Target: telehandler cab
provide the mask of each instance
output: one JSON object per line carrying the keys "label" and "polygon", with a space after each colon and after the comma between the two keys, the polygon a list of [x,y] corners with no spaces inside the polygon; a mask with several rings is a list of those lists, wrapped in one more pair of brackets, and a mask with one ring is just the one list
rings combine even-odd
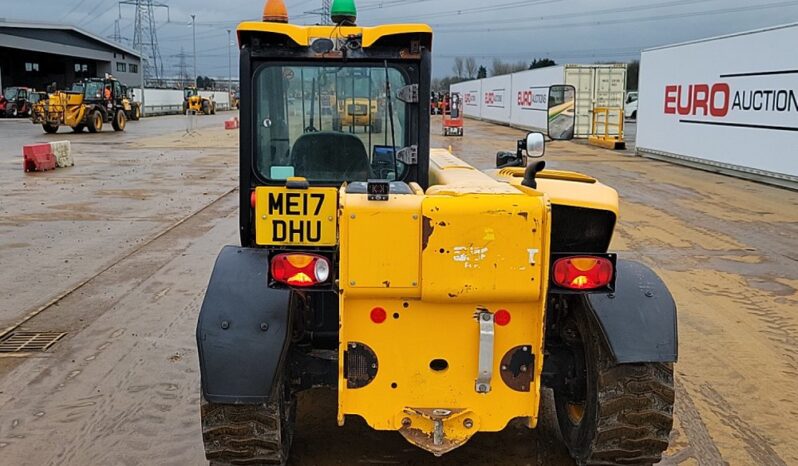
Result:
{"label": "telehandler cab", "polygon": [[[198,318],[197,335],[201,374],[201,418],[206,457],[214,464],[285,464],[289,454],[299,391],[325,387],[338,391],[337,422],[342,426],[348,416],[360,416],[374,429],[400,432],[410,443],[439,456],[463,445],[477,432],[499,432],[513,419],[521,417],[530,428],[537,427],[542,387],[553,389],[560,429],[570,452],[579,464],[653,464],[667,447],[674,404],[673,365],[677,357],[676,306],[667,288],[651,269],[608,252],[618,213],[618,193],[588,175],[544,169],[543,162],[526,163],[544,153],[544,135],[533,132],[517,143],[517,151],[497,154],[497,169],[484,174],[444,150],[430,148],[431,28],[421,24],[356,27],[352,1],[335,0],[332,7],[333,26],[289,25],[283,1],[268,0],[262,22],[244,22],[238,28],[241,86],[240,187],[240,246],[225,246],[216,261]],[[337,82],[369,74],[387,111],[384,135],[332,127],[334,114],[320,112],[322,96],[335,93]]]}

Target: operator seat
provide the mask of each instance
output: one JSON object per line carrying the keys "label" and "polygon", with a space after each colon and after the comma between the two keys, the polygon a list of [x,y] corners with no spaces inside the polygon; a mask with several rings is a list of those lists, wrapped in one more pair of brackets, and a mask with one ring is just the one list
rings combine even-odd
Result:
{"label": "operator seat", "polygon": [[294,167],[296,176],[304,177],[309,180],[340,181],[366,181],[373,176],[367,152],[361,140],[352,134],[339,132],[312,132],[304,134],[297,139],[291,150],[291,163]]}

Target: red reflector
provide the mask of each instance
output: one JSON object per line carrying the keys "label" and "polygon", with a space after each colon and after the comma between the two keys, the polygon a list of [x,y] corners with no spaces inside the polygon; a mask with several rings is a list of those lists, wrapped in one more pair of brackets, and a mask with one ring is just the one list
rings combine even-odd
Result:
{"label": "red reflector", "polygon": [[494,320],[495,324],[500,326],[504,326],[510,323],[511,319],[511,314],[506,310],[502,309],[497,311],[494,315]]}
{"label": "red reflector", "polygon": [[254,189],[251,193],[250,201],[251,205],[251,208],[255,209],[256,207],[256,201],[257,199],[256,192]]}
{"label": "red reflector", "polygon": [[373,322],[379,324],[385,321],[387,317],[387,312],[382,307],[376,307],[371,310],[370,317]]}
{"label": "red reflector", "polygon": [[311,254],[303,254],[288,253],[275,255],[271,261],[271,274],[273,279],[277,281],[291,286],[302,287],[307,287],[319,284],[325,282],[329,277],[330,266],[328,260],[324,257]]}
{"label": "red reflector", "polygon": [[588,256],[575,256],[558,259],[555,263],[553,269],[553,282],[559,286],[570,289],[579,290],[591,290],[601,288],[606,286],[611,282],[613,275],[613,264],[609,259],[600,257]]}

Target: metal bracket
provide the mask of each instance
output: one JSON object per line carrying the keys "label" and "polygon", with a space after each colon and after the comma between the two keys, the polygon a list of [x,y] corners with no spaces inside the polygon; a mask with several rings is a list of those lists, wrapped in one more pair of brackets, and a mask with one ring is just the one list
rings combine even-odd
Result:
{"label": "metal bracket", "polygon": [[398,160],[407,165],[417,165],[418,161],[418,145],[413,145],[400,149],[396,154],[397,160]]}
{"label": "metal bracket", "polygon": [[396,95],[397,99],[403,102],[413,104],[419,103],[419,84],[412,84],[403,87],[397,90]]}
{"label": "metal bracket", "polygon": [[485,309],[480,309],[477,314],[480,331],[478,363],[478,375],[476,380],[475,389],[477,393],[487,393],[491,391],[491,385],[493,365],[495,327],[493,314]]}

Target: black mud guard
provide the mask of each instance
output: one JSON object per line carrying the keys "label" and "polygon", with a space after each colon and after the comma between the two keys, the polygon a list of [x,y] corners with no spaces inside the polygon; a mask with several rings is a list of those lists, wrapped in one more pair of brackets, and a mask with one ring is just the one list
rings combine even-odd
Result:
{"label": "black mud guard", "polygon": [[202,392],[206,400],[216,403],[231,404],[257,404],[269,401],[278,371],[282,370],[289,335],[289,290],[274,290],[267,286],[269,264],[268,251],[259,249],[225,246],[217,258],[200,312],[197,328],[197,337],[200,365]]}
{"label": "black mud guard", "polygon": [[668,362],[676,362],[678,355],[677,311],[673,297],[662,280],[649,267],[637,262],[618,259],[616,267],[617,275],[615,292],[611,294],[593,294],[583,295],[586,307],[594,316],[603,330],[608,345],[617,363]]}

